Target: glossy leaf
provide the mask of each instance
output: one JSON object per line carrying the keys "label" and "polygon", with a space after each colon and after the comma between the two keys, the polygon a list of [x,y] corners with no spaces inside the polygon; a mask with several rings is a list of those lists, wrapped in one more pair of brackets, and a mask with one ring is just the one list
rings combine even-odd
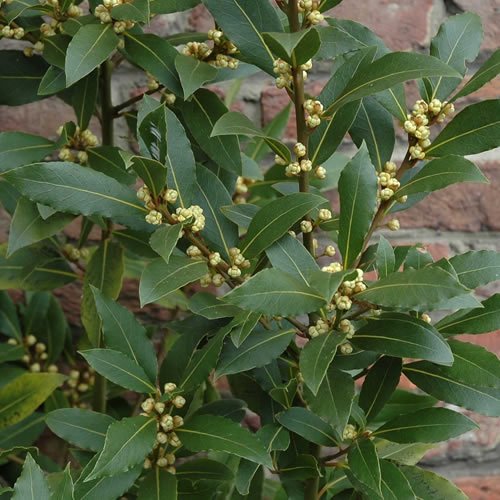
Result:
{"label": "glossy leaf", "polygon": [[66,79],[67,87],[78,81],[90,73],[108,57],[118,45],[119,39],[109,24],[90,24],[80,28],[69,44],[66,55],[65,64]]}
{"label": "glossy leaf", "polygon": [[247,313],[241,311],[239,308],[224,302],[219,298],[207,292],[198,292],[190,298],[189,307],[193,313],[204,317],[208,319],[215,319],[232,317],[237,315],[240,313],[245,314]]}
{"label": "glossy leaf", "polygon": [[277,199],[269,203],[256,214],[250,224],[248,230],[246,237],[240,247],[242,253],[248,258],[255,257],[284,235],[291,227],[295,223],[305,216],[305,215],[325,201],[322,197],[308,193],[295,193]]}
{"label": "glossy leaf", "polygon": [[[452,68],[458,71],[461,76],[465,76],[466,70],[466,62],[472,62],[477,56],[479,52],[483,36],[483,32],[481,24],[481,18],[476,14],[469,12],[453,16],[449,18],[442,23],[437,34],[431,41],[430,54],[440,59]],[[430,79],[430,85],[432,89],[430,100],[436,98],[442,100],[446,99],[457,86],[460,82],[460,78],[445,78],[441,77]]]}
{"label": "glossy leaf", "polygon": [[230,374],[243,372],[258,367],[265,366],[278,357],[285,350],[292,340],[294,336],[294,330],[261,330],[254,331],[238,348],[231,342],[227,342],[222,351],[216,374],[219,377]]}
{"label": "glossy leaf", "polygon": [[182,225],[177,224],[175,225],[163,225],[152,234],[149,242],[150,242],[151,247],[156,253],[162,257],[164,261],[168,264],[173,251],[175,248],[181,235]]}
{"label": "glossy leaf", "polygon": [[217,76],[217,69],[209,64],[189,56],[180,55],[175,58],[175,67],[178,73],[183,91],[184,99],[187,99],[195,92],[206,83],[211,81]]}
{"label": "glossy leaf", "polygon": [[19,132],[2,132],[0,135],[0,173],[6,172],[18,166],[40,160],[54,151],[56,147],[55,143],[43,137]]}
{"label": "glossy leaf", "polygon": [[157,423],[155,419],[142,416],[129,417],[117,422],[112,423],[108,428],[104,445],[94,468],[84,481],[88,481],[126,471],[138,464],[143,463],[146,455],[152,451],[155,442],[157,430]]}
{"label": "glossy leaf", "polygon": [[225,300],[244,309],[265,314],[280,315],[300,314],[315,311],[325,303],[324,298],[316,291],[297,279],[277,269],[264,269],[225,296]]}
{"label": "glossy leaf", "polygon": [[125,50],[130,61],[140,67],[152,74],[156,79],[170,91],[177,95],[182,96],[182,90],[177,73],[174,70],[175,64],[175,60],[178,54],[177,50],[165,40],[158,36],[153,34],[139,34],[126,32],[124,37],[125,39]]}
{"label": "glossy leaf", "polygon": [[341,436],[348,422],[350,415],[355,393],[354,381],[350,375],[331,366],[330,366],[316,394],[309,393],[307,388],[305,394],[306,401],[313,412],[319,416],[333,427],[339,436]]}
{"label": "glossy leaf", "polygon": [[28,453],[25,460],[22,471],[14,486],[14,491],[11,498],[14,500],[50,500],[51,497],[47,481],[40,466],[35,462],[30,453]]}
{"label": "glossy leaf", "polygon": [[415,495],[419,498],[431,498],[434,500],[447,500],[451,499],[458,500],[466,500],[467,496],[450,481],[430,471],[414,466],[401,466],[400,469],[408,480]]}
{"label": "glossy leaf", "polygon": [[381,488],[383,500],[399,500],[403,499],[412,500],[416,498],[409,482],[399,468],[391,462],[387,460],[380,460],[381,474]]}
{"label": "glossy leaf", "polygon": [[167,178],[167,170],[163,164],[154,159],[137,156],[133,156],[130,160],[131,166],[137,174],[145,183],[145,185],[149,188],[152,198],[156,200],[159,196],[166,184]]}
{"label": "glossy leaf", "polygon": [[395,271],[395,254],[392,245],[382,236],[380,236],[379,243],[377,247],[376,256],[376,267],[378,275],[380,279],[385,278],[390,274]]}
{"label": "glossy leaf", "polygon": [[500,329],[500,294],[494,294],[488,299],[482,302],[482,307],[472,309],[460,310],[453,314],[444,318],[436,324],[436,328],[445,336],[461,334],[478,334],[491,332]]}
{"label": "glossy leaf", "polygon": [[500,279],[500,253],[494,251],[481,250],[477,251],[466,252],[465,254],[453,256],[449,261],[453,267],[457,274],[459,281],[469,288],[474,289],[480,286],[483,286],[493,281]]}
{"label": "glossy leaf", "polygon": [[267,0],[204,0],[204,3],[218,24],[228,37],[238,48],[241,53],[241,58],[246,61],[259,67],[268,73],[273,75],[273,65],[274,57],[265,42],[262,35],[263,32],[279,32],[283,31],[282,25],[276,12]]}
{"label": "glossy leaf", "polygon": [[51,431],[61,438],[73,445],[83,449],[99,452],[103,447],[107,429],[115,420],[111,416],[93,411],[75,408],[66,408],[51,411],[47,418],[46,422]]}
{"label": "glossy leaf", "polygon": [[375,447],[371,440],[356,440],[349,449],[348,456],[349,469],[355,481],[355,486],[358,485],[366,495],[381,495],[381,471],[379,461]]}
{"label": "glossy leaf", "polygon": [[453,361],[453,355],[448,344],[434,327],[423,321],[401,313],[385,313],[376,318],[369,319],[366,325],[357,330],[352,342],[359,348],[399,357],[408,357],[424,359],[445,365],[451,365]]}
{"label": "glossy leaf", "polygon": [[13,425],[19,422],[30,415],[35,410],[48,398],[53,391],[63,383],[66,378],[62,375],[49,373],[25,373],[0,388],[0,429]]}
{"label": "glossy leaf", "polygon": [[80,352],[87,362],[100,374],[114,383],[120,386],[139,393],[154,393],[156,389],[152,384],[143,369],[132,360],[125,355],[118,351],[107,349],[92,349]]}
{"label": "glossy leaf", "polygon": [[471,420],[460,413],[444,408],[427,408],[412,414],[408,414],[400,416],[386,423],[381,427],[374,431],[374,435],[393,442],[402,443],[408,443],[421,442],[428,443],[445,441],[477,428],[477,425]]}
{"label": "glossy leaf", "polygon": [[319,417],[307,409],[299,407],[293,407],[285,411],[276,415],[278,422],[286,428],[302,437],[308,441],[323,446],[336,446],[337,441],[332,428]]}
{"label": "glossy leaf", "polygon": [[193,417],[185,422],[185,425],[176,430],[177,433],[184,446],[189,450],[195,452],[208,450],[221,451],[232,454],[269,467],[273,467],[270,457],[265,448],[259,440],[247,430],[243,429],[240,425],[232,421],[222,417],[207,415],[201,415]]}
{"label": "glossy leaf", "polygon": [[364,410],[367,421],[373,420],[384,407],[394,392],[399,383],[403,361],[399,358],[393,358],[385,356],[379,359],[370,369],[364,381],[359,397],[359,405]]}
{"label": "glossy leaf", "polygon": [[377,179],[375,170],[369,158],[367,148],[363,146],[342,172],[339,182],[339,192],[341,209],[340,213],[339,248],[343,257],[344,269],[348,269],[355,261],[364,246],[365,237],[370,226],[376,210],[377,190]]}
{"label": "glossy leaf", "polygon": [[138,500],[160,500],[168,498],[177,499],[177,481],[176,476],[165,470],[155,466],[146,476],[138,491]]}
{"label": "glossy leaf", "polygon": [[426,151],[427,157],[441,157],[453,154],[456,155],[470,155],[494,149],[500,146],[500,121],[498,118],[500,111],[500,100],[496,100],[492,99],[473,104],[467,107],[457,114],[454,118],[441,132],[434,140],[431,145]]}
{"label": "glossy leaf", "polygon": [[425,392],[443,401],[469,409],[488,416],[500,416],[500,395],[498,389],[494,389],[486,387],[477,386],[474,378],[466,382],[463,380],[455,380],[449,372],[448,368],[439,366],[426,361],[419,361],[421,362],[412,363],[405,365],[403,370],[405,375],[418,387]]}
{"label": "glossy leaf", "polygon": [[488,183],[487,179],[477,167],[471,161],[459,156],[452,155],[433,160],[425,164],[423,168],[397,191],[397,196],[413,195],[418,193],[435,191],[456,183],[471,182]]}
{"label": "glossy leaf", "polygon": [[137,364],[142,367],[148,376],[150,381],[154,384],[157,374],[157,365],[156,354],[152,345],[147,335],[146,330],[136,319],[130,311],[113,300],[94,287],[91,287],[95,302],[97,312],[101,319],[105,345],[110,348],[121,352],[127,356]]}
{"label": "glossy leaf", "polygon": [[318,32],[313,28],[292,33],[274,32],[276,33],[263,33],[264,40],[267,45],[275,55],[291,64],[297,66],[305,63],[313,57],[319,49],[321,41]]}
{"label": "glossy leaf", "polygon": [[124,160],[120,153],[120,148],[109,146],[99,146],[97,147],[87,149],[88,159],[87,164],[94,170],[101,172],[106,175],[115,179],[122,184],[129,185],[135,183],[136,177],[133,172],[127,172]]}
{"label": "glossy leaf", "polygon": [[370,285],[366,291],[357,294],[357,298],[383,306],[401,309],[432,310],[439,309],[441,304],[452,298],[465,295],[470,292],[447,272],[439,268],[431,268],[427,267],[418,270],[410,269],[389,275],[388,277]]}
{"label": "glossy leaf", "polygon": [[142,306],[158,300],[186,285],[203,277],[207,272],[207,266],[205,262],[182,257],[174,256],[170,258],[168,265],[163,259],[156,259],[146,266],[141,278],[139,293]]}
{"label": "glossy leaf", "polygon": [[147,227],[144,218],[147,212],[138,202],[133,192],[115,180],[91,169],[84,169],[74,163],[60,162],[48,162],[28,165],[10,170],[4,177],[30,200],[50,206],[59,211],[88,216],[99,215],[113,219],[123,224],[139,229]]}
{"label": "glossy leaf", "polygon": [[64,470],[65,471],[53,473],[48,476],[49,488],[51,492],[51,500],[74,500],[74,486],[73,481],[70,470],[70,465],[68,464]]}
{"label": "glossy leaf", "polygon": [[316,395],[327,373],[329,367],[336,354],[338,346],[345,340],[345,335],[339,333],[329,332],[309,340],[303,349],[300,356],[300,370],[306,384],[312,392]]}

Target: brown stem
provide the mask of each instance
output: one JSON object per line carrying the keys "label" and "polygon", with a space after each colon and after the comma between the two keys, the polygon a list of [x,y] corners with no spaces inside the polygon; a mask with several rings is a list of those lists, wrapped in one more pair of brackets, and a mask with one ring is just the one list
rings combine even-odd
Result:
{"label": "brown stem", "polygon": [[117,118],[123,115],[121,111],[131,106],[142,99],[146,95],[150,95],[160,91],[165,87],[161,84],[157,89],[151,90],[146,91],[137,95],[118,105],[113,108],[113,118]]}

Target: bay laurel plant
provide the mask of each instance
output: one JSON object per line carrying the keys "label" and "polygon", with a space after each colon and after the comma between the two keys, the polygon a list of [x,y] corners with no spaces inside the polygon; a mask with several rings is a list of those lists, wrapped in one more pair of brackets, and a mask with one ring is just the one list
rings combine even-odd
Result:
{"label": "bay laurel plant", "polygon": [[[481,20],[469,12],[448,18],[431,41],[430,54],[390,51],[379,37],[360,24],[335,17],[336,0],[202,0],[215,22],[209,33],[180,33],[164,38],[145,30],[153,16],[194,8],[200,0],[92,0],[87,5],[69,0],[11,0],[0,3],[1,37],[0,61],[0,105],[17,106],[55,96],[74,108],[75,119],[61,124],[55,140],[18,131],[0,133],[0,201],[11,217],[9,241],[0,248],[0,299],[0,499],[24,500],[115,499],[317,499],[340,498],[449,500],[466,498],[450,481],[416,465],[426,452],[439,443],[476,429],[472,414],[500,416],[500,363],[493,353],[460,339],[461,334],[482,334],[500,328],[500,294],[479,302],[473,291],[500,277],[500,253],[475,250],[436,261],[418,245],[394,246],[387,235],[400,228],[397,213],[417,204],[426,211],[430,193],[459,182],[488,182],[468,156],[500,146],[500,100],[471,103],[468,97],[499,74],[500,52],[496,50],[465,83],[466,64],[477,58],[482,38]],[[242,113],[229,110],[242,81],[258,72],[289,96],[289,102],[264,129]],[[118,299],[124,276],[140,278],[140,303],[166,309],[171,321],[144,326]],[[148,86],[123,103],[110,93],[114,70],[125,63],[141,69]],[[69,326],[58,298],[67,284],[80,282],[82,335]],[[332,74],[320,94],[311,94],[305,80],[318,64]],[[405,96],[406,81],[415,81],[421,95],[415,103]],[[349,157],[337,150],[348,134],[357,148]],[[290,144],[281,138],[292,115],[297,135]],[[117,145],[116,119],[127,125],[130,136]],[[419,389],[410,391],[397,387],[403,374]],[[333,207],[327,193],[337,188],[341,207]],[[395,136],[404,137],[405,152],[395,150]],[[70,223],[80,231],[72,240],[64,230]],[[224,101],[212,84],[227,89]]]}

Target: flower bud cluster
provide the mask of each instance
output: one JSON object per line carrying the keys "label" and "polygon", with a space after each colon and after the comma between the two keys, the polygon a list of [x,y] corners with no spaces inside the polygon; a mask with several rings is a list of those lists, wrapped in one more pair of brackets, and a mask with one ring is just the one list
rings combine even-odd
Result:
{"label": "flower bud cluster", "polygon": [[[97,146],[99,142],[97,136],[88,129],[81,130],[80,127],[76,127],[75,134],[69,139],[68,143],[61,148],[58,156],[60,160],[65,161],[78,162],[76,163],[85,164],[88,160],[88,155],[85,149]],[[63,130],[61,126],[57,133],[62,134]]]}
{"label": "flower bud cluster", "polygon": [[[363,280],[364,272],[360,269],[356,269],[357,277],[351,281],[344,281],[340,286],[338,290],[335,294],[329,308],[331,310],[336,309],[340,311],[346,311],[352,308],[352,304],[351,297],[355,294],[366,290],[366,286]],[[338,263],[333,263],[321,269],[324,271],[329,272],[338,272],[342,270],[342,266]]]}
{"label": "flower bud cluster", "polygon": [[273,66],[273,71],[277,76],[275,82],[276,87],[280,89],[287,88],[291,88],[293,80],[292,74],[292,70],[291,66],[287,62],[279,58],[274,61]]}
{"label": "flower bud cluster", "polygon": [[179,448],[182,444],[175,430],[184,425],[184,421],[182,417],[178,415],[172,415],[173,410],[183,408],[186,402],[184,397],[175,393],[177,387],[175,383],[169,382],[164,385],[164,394],[168,397],[157,398],[148,398],[140,405],[143,412],[141,415],[155,418],[157,422],[157,432],[153,453],[144,461],[144,468],[148,469],[155,465],[158,467],[163,468],[168,472],[175,474],[175,467],[173,467],[176,460],[175,453],[175,449]]}
{"label": "flower bud cluster", "polygon": [[344,429],[342,436],[343,440],[352,440],[356,439],[357,435],[358,434],[355,426],[351,424],[347,424],[345,428]]}
{"label": "flower bud cluster", "polygon": [[[378,174],[378,181],[379,189],[378,196],[379,200],[384,201],[388,201],[393,197],[395,192],[399,189],[400,183],[396,177],[397,165],[393,162],[389,161],[385,163],[383,171]],[[402,198],[401,202],[405,202],[406,198],[403,200]]]}
{"label": "flower bud cluster", "polygon": [[34,43],[33,47],[28,46],[23,48],[23,54],[27,57],[32,57],[35,53],[39,53],[40,54],[43,52],[44,48],[44,43],[40,41],[38,41]]}
{"label": "flower bud cluster", "polygon": [[308,333],[311,338],[317,337],[317,336],[328,333],[330,329],[330,324],[326,321],[322,319],[318,319],[315,325],[311,325],[308,330]]}
{"label": "flower bud cluster", "polygon": [[69,374],[69,378],[65,383],[63,387],[63,393],[68,399],[72,407],[89,408],[90,406],[86,401],[81,399],[89,392],[95,381],[95,371],[89,367],[84,370],[72,369]]}
{"label": "flower bud cluster", "polygon": [[319,9],[321,4],[321,0],[298,0],[298,11],[304,13],[304,17],[306,18],[310,25],[316,25],[320,23],[324,20],[324,16]]}
{"label": "flower bud cluster", "polygon": [[325,266],[323,266],[321,270],[324,272],[333,273],[341,272],[343,269],[342,265],[338,262],[333,262]]}
{"label": "flower bud cluster", "polygon": [[352,326],[352,322],[347,319],[344,319],[340,321],[339,326],[339,330],[346,335],[347,338],[350,339],[354,336],[355,330],[353,324]]}
{"label": "flower bud cluster", "polygon": [[238,278],[242,275],[242,270],[247,269],[251,266],[250,262],[241,252],[239,248],[234,247],[229,249],[230,267],[227,272],[230,277],[234,278]]}
{"label": "flower bud cluster", "polygon": [[233,198],[233,202],[236,204],[243,204],[247,202],[245,196],[248,193],[250,185],[254,184],[255,181],[252,179],[240,176],[236,179],[235,192]]}
{"label": "flower bud cluster", "polygon": [[304,109],[306,112],[306,125],[310,128],[314,128],[318,127],[321,123],[321,117],[324,111],[324,107],[322,103],[317,100],[309,99],[304,102]]}
{"label": "flower bud cluster", "polygon": [[[25,350],[25,354],[22,356],[21,360],[28,366],[30,371],[37,372],[45,371],[45,365],[48,358],[47,347],[45,343],[39,341],[34,335],[31,334],[24,337],[22,341]],[[10,345],[16,346],[20,344],[17,339],[11,338],[6,342]]]}
{"label": "flower bud cluster", "polygon": [[123,4],[130,3],[126,0],[103,0],[102,4],[97,5],[94,11],[94,16],[100,20],[102,24],[106,24],[113,23],[113,29],[116,34],[121,34],[130,29],[134,27],[135,22],[131,20],[113,20],[112,15],[112,10],[113,8]]}
{"label": "flower bud cluster", "polygon": [[0,36],[6,38],[12,38],[18,40],[22,39],[24,37],[25,33],[24,29],[21,27],[17,27],[11,28],[10,26],[6,25],[1,25],[0,23]]}
{"label": "flower bud cluster", "polygon": [[76,262],[81,258],[87,256],[88,256],[88,249],[83,248],[81,249],[77,248],[73,245],[69,243],[68,243],[63,246],[63,251],[66,257],[69,261]]}
{"label": "flower bud cluster", "polygon": [[431,145],[430,136],[430,126],[435,122],[440,123],[444,122],[447,116],[451,115],[454,111],[454,105],[446,101],[442,102],[438,99],[433,99],[429,104],[423,100],[418,100],[413,107],[412,113],[407,115],[407,119],[403,125],[406,132],[417,140],[417,143],[411,146],[409,150],[412,159],[424,160],[425,156],[425,150]]}
{"label": "flower bud cluster", "polygon": [[237,69],[240,61],[231,56],[238,52],[238,48],[227,38],[221,30],[212,29],[207,32],[207,38],[213,42],[213,49],[206,42],[188,42],[183,50],[183,54],[208,63],[217,68],[222,68]]}
{"label": "flower bud cluster", "polygon": [[205,217],[203,213],[203,209],[197,205],[193,205],[187,208],[180,207],[176,209],[176,212],[172,216],[175,221],[184,225],[189,226],[192,232],[199,232],[203,230],[205,226]]}
{"label": "flower bud cluster", "polygon": [[352,344],[348,342],[344,342],[346,343],[341,344],[339,348],[342,355],[347,355],[352,354],[353,350]]}
{"label": "flower bud cluster", "polygon": [[336,255],[336,248],[332,245],[327,245],[324,250],[323,255],[330,257],[332,257]]}
{"label": "flower bud cluster", "polygon": [[153,91],[158,89],[160,85],[158,80],[152,75],[148,72],[146,73],[147,79],[147,87],[149,91]]}

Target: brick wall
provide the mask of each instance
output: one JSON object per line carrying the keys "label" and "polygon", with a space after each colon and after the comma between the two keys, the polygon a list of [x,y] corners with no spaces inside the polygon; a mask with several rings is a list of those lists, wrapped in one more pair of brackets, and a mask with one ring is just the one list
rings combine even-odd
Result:
{"label": "brick wall", "polygon": [[[500,249],[500,152],[491,152],[474,158],[491,181],[489,185],[462,185],[448,188],[429,197],[424,212],[417,207],[400,216],[402,229],[395,237],[392,233],[387,236],[397,243],[419,242],[427,245],[437,258],[472,249]],[[481,15],[484,25],[485,38],[479,64],[498,46],[500,38],[500,0],[346,0],[334,11],[338,18],[349,18],[367,25],[383,38],[392,50],[425,50],[440,23],[448,16],[467,9]],[[482,428],[435,449],[424,460],[426,465],[455,480],[473,500],[500,500],[500,434],[497,420],[472,414]],[[72,119],[72,110],[59,100],[50,99],[16,108],[0,107],[0,131],[21,130],[53,137],[57,128],[64,121]],[[279,111],[287,100],[285,93],[276,89],[268,76],[257,75],[245,82],[240,91],[235,107],[256,121],[265,124]],[[155,18],[151,30],[163,35],[183,30],[206,31],[212,26],[211,20],[202,7],[186,13]],[[145,81],[133,68],[123,65],[114,79],[113,95],[116,102],[127,99]],[[58,293],[73,321],[78,324],[78,308],[80,293],[78,286],[72,285]],[[500,332],[490,335],[476,336],[466,340],[479,343],[500,355]],[[121,298],[138,311],[137,288],[133,281],[127,281]],[[497,79],[473,96],[471,100],[498,97],[500,93],[500,83]],[[319,70],[311,76],[310,91],[317,92],[328,77],[327,69],[320,65]],[[0,220],[0,241],[5,241],[8,222],[3,216]],[[500,282],[478,292],[483,296],[500,291]],[[165,314],[153,308],[146,312],[151,317],[165,320]],[[117,128],[117,140],[123,140],[127,133],[122,122]],[[396,159],[401,156],[403,144],[399,144],[396,151]],[[292,139],[294,130],[291,123],[286,134]],[[347,141],[343,147],[348,153],[353,149]]]}

